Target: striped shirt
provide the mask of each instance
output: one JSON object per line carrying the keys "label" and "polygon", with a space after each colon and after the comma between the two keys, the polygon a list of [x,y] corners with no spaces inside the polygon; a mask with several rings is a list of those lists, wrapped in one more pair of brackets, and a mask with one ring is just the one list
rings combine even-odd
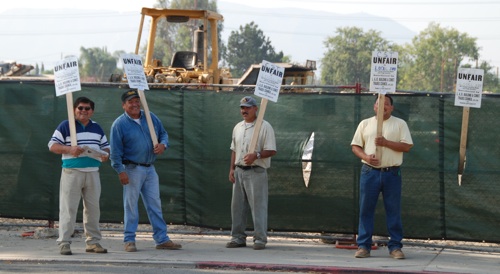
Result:
{"label": "striped shirt", "polygon": [[[110,146],[103,130],[100,125],[91,120],[86,126],[77,121],[75,122],[76,128],[77,146],[86,146],[98,150],[109,149]],[[75,157],[70,154],[62,154],[62,168],[74,168],[83,171],[96,171],[101,164],[101,162],[95,159],[85,156]],[[68,146],[71,146],[70,129],[68,120],[61,122],[54,132],[48,144],[49,149],[55,143]]]}

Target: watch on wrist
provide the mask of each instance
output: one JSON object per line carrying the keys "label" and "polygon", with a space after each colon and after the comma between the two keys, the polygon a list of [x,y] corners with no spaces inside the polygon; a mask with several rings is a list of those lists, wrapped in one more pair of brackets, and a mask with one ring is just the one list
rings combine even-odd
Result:
{"label": "watch on wrist", "polygon": [[259,152],[256,153],[257,159],[261,159],[261,153]]}

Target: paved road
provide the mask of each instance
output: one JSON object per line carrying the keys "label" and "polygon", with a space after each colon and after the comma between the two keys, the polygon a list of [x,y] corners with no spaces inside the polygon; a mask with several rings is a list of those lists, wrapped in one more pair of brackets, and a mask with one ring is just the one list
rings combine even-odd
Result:
{"label": "paved road", "polygon": [[[241,274],[243,270],[217,269],[199,269],[191,266],[173,265],[148,265],[120,264],[122,265],[103,264],[96,262],[91,264],[75,263],[69,264],[71,263],[51,262],[47,263],[25,262],[10,262],[8,263],[0,263],[0,273],[32,274],[37,273],[77,274],[98,273],[134,274],[191,274],[211,273],[234,274]],[[252,274],[274,274],[277,272],[263,271],[251,271]]]}
{"label": "paved road", "polygon": [[104,231],[101,244],[109,250],[108,254],[98,254],[86,253],[84,239],[79,235],[73,239],[72,250],[75,255],[69,256],[60,255],[54,238],[45,238],[23,237],[19,231],[2,230],[0,225],[0,273],[87,273],[91,272],[118,273],[240,273],[251,270],[255,273],[290,272],[313,273],[498,273],[500,269],[500,249],[496,248],[484,251],[455,249],[454,247],[427,247],[408,244],[403,249],[408,259],[396,260],[389,257],[387,247],[380,247],[372,252],[372,257],[364,259],[353,258],[354,250],[338,248],[331,244],[325,244],[320,239],[298,238],[290,238],[270,236],[267,249],[255,251],[250,247],[232,249],[225,248],[225,244],[230,238],[226,235],[214,235],[171,233],[172,240],[180,242],[184,249],[173,251],[156,249],[149,233],[139,233],[137,240],[138,253],[124,252],[121,233],[117,231]]}

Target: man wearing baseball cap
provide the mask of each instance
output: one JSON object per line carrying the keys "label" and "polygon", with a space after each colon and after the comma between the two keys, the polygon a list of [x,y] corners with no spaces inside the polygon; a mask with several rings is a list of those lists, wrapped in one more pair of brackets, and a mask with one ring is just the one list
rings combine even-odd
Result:
{"label": "man wearing baseball cap", "polygon": [[123,103],[124,103],[129,100],[135,98],[140,98],[138,93],[137,90],[131,90],[124,92],[121,97]]}
{"label": "man wearing baseball cap", "polygon": [[160,199],[159,178],[154,165],[157,156],[163,153],[169,145],[167,133],[158,117],[150,112],[152,122],[159,142],[154,147],[145,115],[141,107],[139,95],[136,90],[130,90],[123,93],[121,97],[124,113],[117,118],[112,125],[110,137],[111,153],[111,160],[112,166],[118,174],[120,182],[123,186],[124,220],[124,235],[125,251],[130,252],[138,251],[135,244],[136,235],[139,219],[138,202],[140,195],[148,213],[148,217],[153,229],[153,237],[157,249],[181,249],[181,245],[170,240],[167,231],[167,225],[163,218]]}
{"label": "man wearing baseball cap", "polygon": [[269,168],[271,163],[271,157],[276,154],[276,144],[273,127],[267,122],[263,120],[259,133],[255,151],[248,151],[252,138],[257,118],[257,113],[258,109],[256,100],[250,96],[246,96],[240,100],[240,112],[243,117],[243,121],[239,122],[233,129],[231,146],[231,161],[229,175],[229,181],[233,183],[232,199],[231,204],[232,227],[231,232],[231,241],[226,244],[226,248],[231,248],[246,247],[246,236],[245,232],[248,208],[250,209],[253,217],[254,230],[253,245],[253,250],[259,250],[264,249],[267,243],[268,187],[268,183],[267,168]]}

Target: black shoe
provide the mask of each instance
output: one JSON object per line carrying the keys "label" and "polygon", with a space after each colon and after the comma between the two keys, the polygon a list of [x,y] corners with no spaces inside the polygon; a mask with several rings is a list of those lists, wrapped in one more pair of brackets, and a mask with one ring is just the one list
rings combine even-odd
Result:
{"label": "black shoe", "polygon": [[239,243],[232,241],[230,243],[229,241],[226,245],[226,248],[233,248],[246,247],[246,243]]}
{"label": "black shoe", "polygon": [[253,248],[255,250],[260,250],[265,249],[265,244],[263,243],[254,243]]}

